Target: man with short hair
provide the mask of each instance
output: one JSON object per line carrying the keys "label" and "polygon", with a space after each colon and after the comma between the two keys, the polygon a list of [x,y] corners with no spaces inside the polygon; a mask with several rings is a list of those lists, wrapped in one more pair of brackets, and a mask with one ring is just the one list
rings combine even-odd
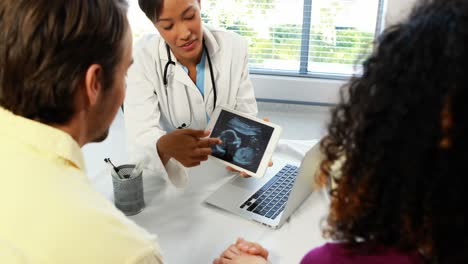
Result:
{"label": "man with short hair", "polygon": [[0,168],[2,172],[0,176],[0,263],[87,263],[162,263],[159,249],[155,238],[129,220],[107,200],[92,188],[86,176],[81,148],[85,143],[101,141],[107,137],[109,127],[123,101],[125,92],[125,75],[132,62],[132,41],[130,28],[126,17],[127,5],[125,0],[75,0],[61,1],[39,0],[1,0],[0,6]]}

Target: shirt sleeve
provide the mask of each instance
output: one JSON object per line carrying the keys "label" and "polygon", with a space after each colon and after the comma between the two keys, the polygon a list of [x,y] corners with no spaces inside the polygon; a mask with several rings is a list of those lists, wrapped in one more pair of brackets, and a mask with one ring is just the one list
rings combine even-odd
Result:
{"label": "shirt sleeve", "polygon": [[[164,263],[161,251],[159,244],[155,235],[144,232],[144,236],[146,236],[147,240],[150,241],[150,244],[142,248],[139,251],[136,255],[136,257],[129,259],[131,260],[126,263],[131,264],[160,264]],[[128,219],[124,220],[127,221],[131,221]],[[137,228],[141,230],[140,226]],[[134,223],[131,224],[134,225]]]}

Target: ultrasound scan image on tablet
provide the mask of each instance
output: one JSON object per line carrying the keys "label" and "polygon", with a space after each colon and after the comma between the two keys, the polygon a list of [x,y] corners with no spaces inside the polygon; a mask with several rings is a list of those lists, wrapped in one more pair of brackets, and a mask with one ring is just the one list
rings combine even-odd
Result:
{"label": "ultrasound scan image on tablet", "polygon": [[276,146],[278,140],[281,133],[281,128],[277,125],[262,120],[224,107],[218,107],[213,114],[207,129],[211,131],[210,137],[216,137],[222,140],[222,144],[212,146],[212,152],[211,156],[232,167],[237,170],[246,172],[249,176],[259,177],[263,176]]}

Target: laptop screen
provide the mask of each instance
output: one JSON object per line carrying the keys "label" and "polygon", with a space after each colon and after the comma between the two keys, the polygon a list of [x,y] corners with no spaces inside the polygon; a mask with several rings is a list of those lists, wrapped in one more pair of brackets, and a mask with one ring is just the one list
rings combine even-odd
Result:
{"label": "laptop screen", "polygon": [[212,155],[225,161],[229,162],[252,172],[257,172],[260,163],[270,140],[274,129],[271,127],[229,112],[222,110],[215,125],[212,130],[211,137],[217,137],[221,139],[223,143],[221,144],[212,146]]}

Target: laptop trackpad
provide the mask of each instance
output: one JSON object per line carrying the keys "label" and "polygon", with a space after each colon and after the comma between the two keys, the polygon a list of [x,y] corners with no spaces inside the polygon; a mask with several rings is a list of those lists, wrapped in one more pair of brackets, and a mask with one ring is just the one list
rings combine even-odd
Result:
{"label": "laptop trackpad", "polygon": [[257,189],[269,180],[270,177],[254,178],[253,177],[249,178],[243,178],[239,176],[234,179],[230,184],[238,187],[245,190],[251,190],[253,191]]}
{"label": "laptop trackpad", "polygon": [[244,202],[271,178],[271,176],[262,177],[261,179],[250,177],[252,178],[243,178],[238,176],[224,185],[207,198],[205,202],[222,208],[229,211],[237,212],[241,210],[240,205]]}

